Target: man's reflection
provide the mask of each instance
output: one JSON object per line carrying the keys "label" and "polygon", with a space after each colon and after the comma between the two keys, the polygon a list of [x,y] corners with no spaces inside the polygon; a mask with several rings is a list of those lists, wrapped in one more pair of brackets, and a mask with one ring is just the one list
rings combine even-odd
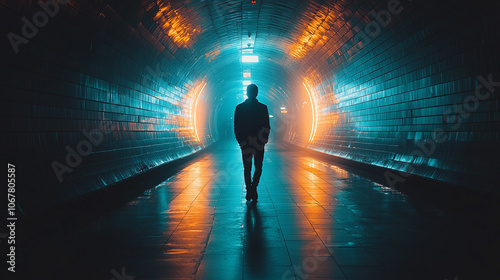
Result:
{"label": "man's reflection", "polygon": [[245,224],[246,227],[244,243],[245,257],[245,261],[251,275],[259,275],[261,271],[259,270],[264,266],[266,261],[265,242],[264,232],[262,226],[261,217],[258,210],[257,204],[247,204]]}

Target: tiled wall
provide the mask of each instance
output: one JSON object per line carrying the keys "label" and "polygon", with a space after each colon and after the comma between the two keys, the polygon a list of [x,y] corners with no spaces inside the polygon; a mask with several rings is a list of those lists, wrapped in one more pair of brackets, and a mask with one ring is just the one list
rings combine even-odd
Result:
{"label": "tiled wall", "polygon": [[[213,142],[210,136],[203,138],[200,143],[195,140],[191,116],[196,90],[202,82],[187,70],[190,53],[181,45],[177,45],[154,24],[138,24],[122,5],[112,6],[103,1],[87,2],[72,1],[67,4],[60,4],[59,9],[27,44],[20,44],[17,55],[8,40],[2,40],[2,55],[9,71],[2,74],[1,83],[6,92],[2,92],[2,116],[4,127],[2,134],[7,160],[18,165],[18,205],[26,215],[56,206],[154,167],[197,151]],[[22,17],[30,18],[41,9],[34,1],[2,1],[2,34],[14,33],[22,34]],[[89,141],[88,132],[93,130],[93,141]]]}
{"label": "tiled wall", "polygon": [[[499,135],[500,129],[500,83],[491,90],[486,90],[480,78],[500,82],[500,52],[498,5],[493,1],[401,1],[397,13],[391,15],[390,23],[385,27],[369,13],[387,10],[389,1],[366,2],[358,7],[343,12],[353,15],[342,30],[334,35],[326,46],[316,52],[310,60],[319,64],[306,65],[307,79],[316,95],[318,111],[318,127],[314,142],[308,145],[313,149],[367,163],[388,167],[395,170],[389,177],[390,185],[398,185],[406,179],[396,169],[478,189],[498,192],[500,157]],[[458,105],[465,108],[462,113],[454,108]],[[481,87],[480,95],[474,93]],[[371,24],[371,29],[364,29]]]}

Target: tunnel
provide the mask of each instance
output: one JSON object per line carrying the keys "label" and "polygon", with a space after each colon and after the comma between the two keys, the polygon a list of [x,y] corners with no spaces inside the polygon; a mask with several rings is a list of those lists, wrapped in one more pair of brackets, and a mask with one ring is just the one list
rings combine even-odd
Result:
{"label": "tunnel", "polygon": [[[491,0],[464,1],[396,0],[79,0],[0,0],[2,69],[2,156],[7,183],[2,192],[5,227],[0,237],[5,268],[7,279],[220,279],[494,279],[498,272],[498,219],[500,152],[500,35],[499,2]],[[258,204],[246,204],[241,153],[234,136],[235,107],[247,99],[247,85],[258,85],[258,101],[267,105],[271,129],[266,149]]]}

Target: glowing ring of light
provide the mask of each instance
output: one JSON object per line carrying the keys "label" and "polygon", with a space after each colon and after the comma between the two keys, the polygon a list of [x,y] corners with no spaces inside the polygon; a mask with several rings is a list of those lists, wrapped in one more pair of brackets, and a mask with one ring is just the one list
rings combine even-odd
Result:
{"label": "glowing ring of light", "polygon": [[207,84],[205,81],[203,85],[197,95],[196,100],[194,106],[193,121],[193,125],[195,133],[196,141],[200,143],[200,139],[198,134],[197,123],[197,108],[199,99],[204,89]]}
{"label": "glowing ring of light", "polygon": [[309,139],[309,142],[312,142],[314,139],[316,133],[317,125],[317,110],[316,103],[314,97],[311,93],[308,86],[304,81],[303,84],[307,92],[311,103],[313,119],[312,117],[312,124],[311,131]]}

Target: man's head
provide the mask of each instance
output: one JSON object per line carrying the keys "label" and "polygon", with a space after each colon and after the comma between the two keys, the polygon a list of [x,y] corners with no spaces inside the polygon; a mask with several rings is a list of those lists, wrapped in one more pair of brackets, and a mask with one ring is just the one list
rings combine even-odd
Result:
{"label": "man's head", "polygon": [[255,99],[257,97],[258,93],[258,88],[255,84],[251,84],[247,86],[247,95],[249,99]]}

